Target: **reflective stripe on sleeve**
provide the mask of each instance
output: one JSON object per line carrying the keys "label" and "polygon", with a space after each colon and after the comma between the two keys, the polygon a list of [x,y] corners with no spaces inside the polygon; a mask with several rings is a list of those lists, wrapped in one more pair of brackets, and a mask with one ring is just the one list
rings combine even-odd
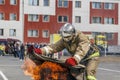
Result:
{"label": "reflective stripe on sleeve", "polygon": [[44,47],[44,48],[46,52],[46,54],[49,54],[49,51],[47,47]]}
{"label": "reflective stripe on sleeve", "polygon": [[80,56],[76,54],[76,55],[73,56],[75,57],[80,61],[81,60]]}
{"label": "reflective stripe on sleeve", "polygon": [[93,76],[87,76],[87,80],[95,80],[97,79]]}

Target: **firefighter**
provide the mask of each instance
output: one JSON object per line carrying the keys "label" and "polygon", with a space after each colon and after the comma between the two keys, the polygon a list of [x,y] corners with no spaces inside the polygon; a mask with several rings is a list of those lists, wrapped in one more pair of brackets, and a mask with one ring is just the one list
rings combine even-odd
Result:
{"label": "firefighter", "polygon": [[[66,48],[72,56],[70,58],[66,59],[65,63],[70,66],[74,66],[80,63],[83,59],[86,60],[87,60],[86,68],[87,72],[87,80],[96,80],[96,70],[98,66],[99,62],[99,51],[95,46],[95,49],[93,45],[91,48],[91,44],[89,38],[80,31],[77,31],[73,25],[69,23],[66,23],[61,27],[60,32],[62,38],[57,42],[55,44],[51,44],[46,46],[42,48],[36,49],[34,49],[35,54],[41,55],[42,53],[42,55],[46,54],[50,54],[58,52]],[[77,78],[76,76],[77,80],[79,80],[78,77]]]}

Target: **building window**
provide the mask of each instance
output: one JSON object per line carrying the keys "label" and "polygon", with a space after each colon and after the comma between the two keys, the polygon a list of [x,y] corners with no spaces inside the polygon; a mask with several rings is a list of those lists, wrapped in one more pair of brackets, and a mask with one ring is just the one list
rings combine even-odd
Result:
{"label": "building window", "polygon": [[81,23],[81,16],[75,16],[75,23]]}
{"label": "building window", "polygon": [[107,40],[113,40],[114,38],[114,33],[107,33],[105,34],[107,38]]}
{"label": "building window", "polygon": [[50,18],[50,16],[48,15],[43,15],[43,22],[49,22]]}
{"label": "building window", "polygon": [[39,6],[39,0],[29,0],[29,5],[32,6]]}
{"label": "building window", "polygon": [[10,0],[10,4],[12,5],[16,5],[17,4],[16,0]]}
{"label": "building window", "polygon": [[9,35],[12,36],[16,36],[16,29],[10,29],[9,31]]}
{"label": "building window", "polygon": [[100,9],[101,7],[101,2],[92,2],[92,8],[95,9]]}
{"label": "building window", "polygon": [[42,33],[43,38],[48,38],[49,36],[49,31],[47,30],[43,30]]}
{"label": "building window", "polygon": [[112,9],[110,10],[114,9],[114,3],[104,3],[104,9]]}
{"label": "building window", "polygon": [[4,14],[2,13],[0,13],[0,20],[4,20]]}
{"label": "building window", "polygon": [[10,13],[10,20],[17,20],[16,15],[15,13]]}
{"label": "building window", "polygon": [[75,1],[75,8],[81,8],[81,1]]}
{"label": "building window", "polygon": [[44,0],[44,6],[49,6],[50,4],[50,0]]}
{"label": "building window", "polygon": [[28,37],[38,37],[38,30],[28,30]]}
{"label": "building window", "polygon": [[92,19],[92,23],[101,23],[101,17],[93,17]]}
{"label": "building window", "polygon": [[68,17],[66,16],[58,16],[58,22],[64,22],[62,23],[67,22],[68,22]]}
{"label": "building window", "polygon": [[4,29],[0,29],[0,36],[3,36],[4,34]]}
{"label": "building window", "polygon": [[68,7],[68,0],[58,0],[58,7]]}
{"label": "building window", "polygon": [[104,24],[114,24],[114,18],[104,18]]}
{"label": "building window", "polygon": [[4,0],[0,0],[0,4],[5,4],[5,1]]}
{"label": "building window", "polygon": [[38,23],[39,19],[39,15],[35,14],[29,14],[28,17],[28,21],[32,21],[36,22],[37,21]]}

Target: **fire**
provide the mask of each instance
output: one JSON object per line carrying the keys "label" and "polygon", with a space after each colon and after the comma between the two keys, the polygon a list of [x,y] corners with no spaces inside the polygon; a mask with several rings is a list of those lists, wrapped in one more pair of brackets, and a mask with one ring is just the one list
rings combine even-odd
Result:
{"label": "fire", "polygon": [[24,71],[24,74],[32,77],[33,80],[67,80],[67,69],[56,63],[46,61],[40,65],[36,65],[31,59],[27,58],[24,63],[22,67]]}
{"label": "fire", "polygon": [[[67,72],[66,74],[67,70],[66,69],[62,67],[58,64],[50,62],[45,62],[41,65],[40,70],[40,74],[42,74],[40,78],[41,80],[44,75],[45,78],[47,78],[43,80],[50,80],[48,79],[52,80],[50,79],[55,80],[66,80]],[[43,75],[43,76],[42,76],[42,75]]]}
{"label": "fire", "polygon": [[34,77],[34,75],[36,78],[36,75],[33,74],[36,74],[34,72],[35,68],[36,70],[38,66],[30,59],[28,58],[27,57],[24,61],[24,65],[23,63],[22,68],[23,70],[25,75],[30,76],[31,76],[33,80],[35,80]]}

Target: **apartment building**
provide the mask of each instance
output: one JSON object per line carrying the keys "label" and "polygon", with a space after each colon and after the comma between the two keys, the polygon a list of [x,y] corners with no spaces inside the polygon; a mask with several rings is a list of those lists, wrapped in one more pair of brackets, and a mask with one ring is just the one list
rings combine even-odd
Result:
{"label": "apartment building", "polygon": [[6,38],[13,39],[23,41],[23,34],[24,28],[23,23],[22,10],[23,10],[21,6],[22,6],[22,0],[0,0],[0,39],[8,39]]}
{"label": "apartment building", "polygon": [[68,22],[72,23],[72,2],[70,1],[53,0],[32,0],[34,2],[30,2],[32,1],[30,0],[25,0],[24,5],[25,5],[24,8],[24,25],[25,23],[24,30],[25,30],[24,37],[24,42],[28,42],[45,43],[49,43],[50,41],[50,34],[57,33],[58,33],[58,31],[62,25],[66,22]]}
{"label": "apartment building", "polygon": [[[28,42],[45,43],[49,43],[50,41],[50,34],[58,33],[58,32],[60,28],[64,23],[69,22],[73,24],[77,30],[81,30],[83,32],[87,35],[92,35],[93,37],[96,35],[101,34],[107,36],[107,40],[109,45],[120,45],[120,15],[119,17],[120,9],[120,1],[118,0],[0,0],[0,38],[6,38],[6,37],[18,39],[25,43]],[[15,15],[16,13],[16,18],[15,16],[13,17],[17,19],[11,20],[10,18],[10,14],[12,15]],[[12,2],[17,3],[14,5],[10,5],[10,3],[14,3]],[[10,36],[14,34],[12,33],[15,33],[15,36]],[[13,14],[10,13],[15,13]],[[12,29],[13,31],[10,30]]]}
{"label": "apartment building", "polygon": [[[82,1],[78,0],[80,1],[75,1],[73,4],[74,8],[73,9],[73,16],[72,23],[77,27],[75,28],[79,29],[84,32],[88,34],[92,34],[94,36],[98,34],[101,34],[107,36],[107,40],[109,45],[115,45],[120,44],[119,35],[119,31],[120,23],[119,18],[120,20],[119,14],[120,12],[117,11],[119,11],[119,7],[120,1],[116,0],[80,0]],[[75,20],[78,15],[81,18],[81,22],[77,23],[75,21],[77,20]],[[78,2],[82,5],[79,8],[75,7]]]}

